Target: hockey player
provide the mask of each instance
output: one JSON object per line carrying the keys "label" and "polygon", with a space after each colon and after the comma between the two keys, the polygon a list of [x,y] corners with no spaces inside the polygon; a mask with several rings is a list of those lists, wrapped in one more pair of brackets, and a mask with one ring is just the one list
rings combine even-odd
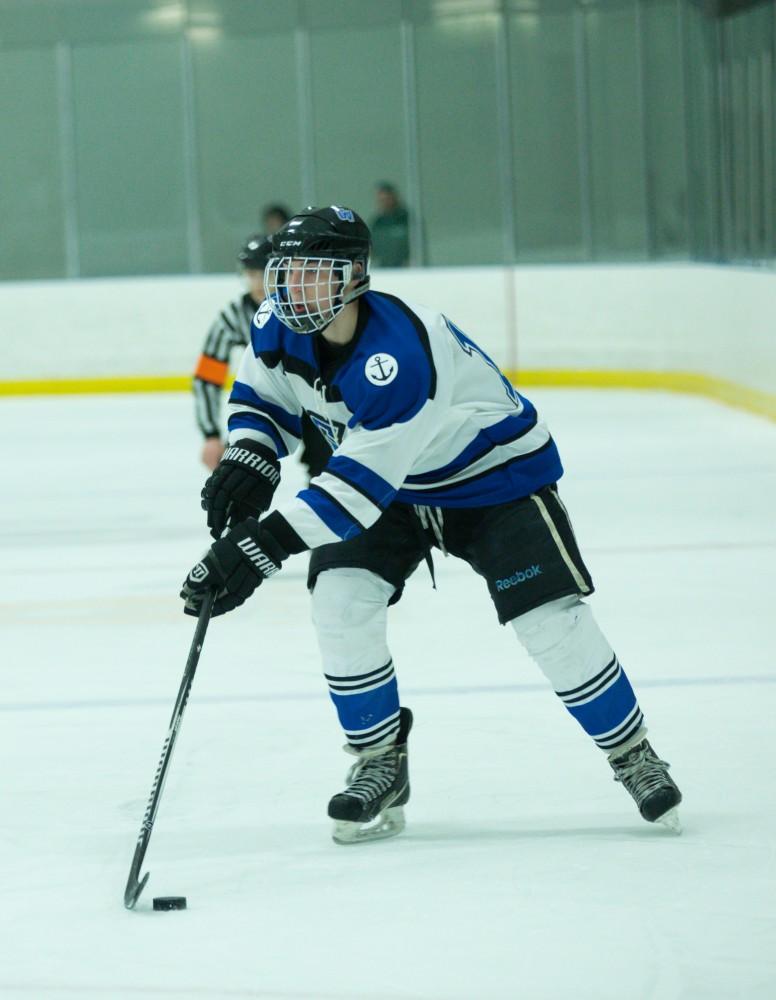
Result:
{"label": "hockey player", "polygon": [[[241,605],[265,579],[278,572],[289,554],[312,549],[308,580],[324,672],[353,763],[345,789],[331,799],[328,809],[338,844],[396,835],[404,826],[403,807],[410,795],[406,748],[413,715],[401,705],[386,636],[387,606],[399,600],[406,580],[434,546],[463,558],[486,582],[500,622],[510,625],[572,716],[607,757],[616,777],[630,793],[644,818],[679,828],[675,810],[682,796],[647,739],[644,719],[628,678],[584,599],[594,590],[556,486],[563,472],[555,442],[531,402],[516,391],[482,350],[446,316],[369,289],[370,232],[358,215],[345,207],[303,210],[274,236],[265,276],[268,295],[252,322],[251,344],[241,363],[229,403],[229,448],[202,491],[214,544],[188,576],[181,591],[187,613],[197,614],[208,588],[217,588],[214,615]],[[285,506],[265,516],[280,476],[279,460],[296,449],[305,412],[325,432],[335,450],[322,473]]]}
{"label": "hockey player", "polygon": [[[264,269],[271,253],[271,241],[261,233],[249,238],[238,253],[238,261],[248,289],[241,297],[230,302],[220,313],[209,329],[192,381],[197,424],[204,438],[201,460],[211,472],[218,465],[224,450],[221,423],[221,402],[232,353],[238,349],[243,351],[250,341],[251,322],[260,304],[264,299]],[[321,471],[331,453],[324,439],[306,419],[303,428],[304,449],[301,459],[312,476]],[[267,211],[277,216],[281,211],[280,206],[270,206]]]}

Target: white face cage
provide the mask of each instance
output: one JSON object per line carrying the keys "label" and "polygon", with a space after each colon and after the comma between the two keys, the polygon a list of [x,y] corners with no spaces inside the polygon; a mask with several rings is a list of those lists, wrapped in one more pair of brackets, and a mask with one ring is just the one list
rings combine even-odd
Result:
{"label": "white face cage", "polygon": [[368,282],[358,286],[343,297],[343,290],[350,284],[353,273],[353,262],[345,259],[314,257],[271,257],[265,269],[265,289],[274,315],[287,327],[297,333],[308,334],[325,329],[347,304],[367,289]]}

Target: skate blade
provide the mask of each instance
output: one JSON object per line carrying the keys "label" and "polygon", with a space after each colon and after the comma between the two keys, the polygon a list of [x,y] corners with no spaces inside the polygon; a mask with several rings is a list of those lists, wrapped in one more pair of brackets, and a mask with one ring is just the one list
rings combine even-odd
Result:
{"label": "skate blade", "polygon": [[387,839],[399,835],[406,826],[403,807],[397,806],[383,811],[371,825],[348,821],[336,821],[332,835],[333,839],[337,844],[344,845],[358,844]]}
{"label": "skate blade", "polygon": [[657,823],[663,826],[671,832],[677,835],[682,834],[682,827],[677,808],[673,807],[655,821]]}

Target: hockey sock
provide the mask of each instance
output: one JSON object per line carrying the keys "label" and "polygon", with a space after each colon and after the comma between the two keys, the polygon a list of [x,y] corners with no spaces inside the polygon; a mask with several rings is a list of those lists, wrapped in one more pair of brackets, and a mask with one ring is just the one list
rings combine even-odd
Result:
{"label": "hockey sock", "polygon": [[399,728],[399,698],[392,660],[386,642],[387,604],[395,588],[375,574],[363,569],[343,568],[324,571],[318,576],[313,593],[313,617],[329,690],[348,744],[357,749],[366,749],[394,742]]}
{"label": "hockey sock", "polygon": [[364,675],[350,676],[334,676],[326,674],[331,698],[336,708],[339,720],[349,745],[358,750],[370,748],[394,742],[399,728],[399,697],[392,661]]}
{"label": "hockey sock", "polygon": [[646,733],[643,716],[630,683],[616,656],[612,653],[612,658],[602,670],[585,684],[573,689],[556,692],[567,709],[599,747],[608,753],[618,749],[639,733],[639,738]]}
{"label": "hockey sock", "polygon": [[594,619],[590,608],[577,597],[567,597],[549,603],[515,619],[511,623],[522,645],[537,663],[569,712],[602,750],[609,753],[632,741],[637,734],[643,736],[646,731],[643,716],[630,683],[616,656]]}

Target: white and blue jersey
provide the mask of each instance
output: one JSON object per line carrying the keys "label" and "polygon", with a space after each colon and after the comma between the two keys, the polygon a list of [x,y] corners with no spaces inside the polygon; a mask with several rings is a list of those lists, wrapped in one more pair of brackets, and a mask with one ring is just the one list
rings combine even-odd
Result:
{"label": "white and blue jersey", "polygon": [[250,438],[274,450],[280,458],[296,450],[301,437],[301,417],[305,410],[335,449],[323,472],[278,511],[308,548],[347,539],[370,527],[393,501],[440,508],[489,506],[529,495],[559,479],[563,471],[555,443],[531,402],[518,393],[481,349],[442,314],[383,293],[368,292],[359,299],[359,316],[354,338],[332,363],[317,336],[296,334],[281,324],[265,300],[253,319],[250,343],[241,362],[228,405],[229,442]]}

